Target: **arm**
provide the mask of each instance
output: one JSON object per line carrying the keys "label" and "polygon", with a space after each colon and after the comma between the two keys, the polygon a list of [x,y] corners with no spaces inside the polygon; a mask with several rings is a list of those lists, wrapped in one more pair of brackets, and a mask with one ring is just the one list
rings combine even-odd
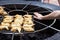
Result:
{"label": "arm", "polygon": [[56,11],[55,11],[49,14],[44,16],[36,12],[33,14],[35,14],[34,18],[42,20],[46,20],[55,19],[60,19],[60,11],[58,10]]}

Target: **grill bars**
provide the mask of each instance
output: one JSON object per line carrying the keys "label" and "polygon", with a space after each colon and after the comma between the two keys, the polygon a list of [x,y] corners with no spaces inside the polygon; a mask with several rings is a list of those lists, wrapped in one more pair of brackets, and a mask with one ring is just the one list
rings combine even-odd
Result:
{"label": "grill bars", "polygon": [[[47,27],[44,28],[39,30],[34,31],[33,33],[34,33],[45,30],[45,29],[50,28],[60,32],[60,30],[57,29],[52,27],[52,26],[56,21],[56,19],[54,19],[54,21],[49,25],[47,25],[43,23],[33,20],[35,22]],[[21,9],[19,10],[23,10],[28,7],[29,4],[30,6],[31,3],[31,2],[28,4],[27,4]],[[14,34],[10,33],[6,33],[9,34],[13,34],[12,35],[12,39],[11,40],[15,39],[14,38],[15,33],[12,33]],[[39,8],[37,7],[29,10],[26,11],[28,11],[35,10]],[[15,11],[16,10],[18,10],[16,5],[14,4]],[[49,11],[44,11],[42,12],[38,12],[41,13],[45,13],[46,12],[47,13]],[[7,8],[6,9],[10,11],[12,9]],[[21,38],[23,37],[21,35],[20,38],[22,40]],[[35,13],[33,12],[28,12],[31,13]],[[16,33],[19,34],[21,33]],[[51,12],[51,11],[50,10],[50,12]],[[8,11],[8,13],[9,13],[9,12]]]}

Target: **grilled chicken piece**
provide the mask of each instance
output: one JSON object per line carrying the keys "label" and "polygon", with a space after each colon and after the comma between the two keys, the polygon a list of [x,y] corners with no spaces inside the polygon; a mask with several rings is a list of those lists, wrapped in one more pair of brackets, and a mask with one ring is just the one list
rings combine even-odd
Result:
{"label": "grilled chicken piece", "polygon": [[13,17],[18,18],[22,18],[22,15],[19,15],[17,14]]}
{"label": "grilled chicken piece", "polygon": [[5,17],[3,21],[4,22],[5,22],[9,23],[13,21],[13,16],[3,16]]}
{"label": "grilled chicken piece", "polygon": [[20,15],[15,15],[15,19],[14,22],[22,24],[23,22],[23,17]]}
{"label": "grilled chicken piece", "polygon": [[17,27],[12,27],[11,31],[16,32],[16,29],[20,34],[21,31],[21,27],[19,26],[20,27],[15,26]]}
{"label": "grilled chicken piece", "polygon": [[13,22],[11,25],[11,31],[15,32],[17,29],[19,33],[21,30],[21,25],[18,23]]}
{"label": "grilled chicken piece", "polygon": [[24,20],[32,20],[32,15],[24,15],[23,18],[24,16]]}
{"label": "grilled chicken piece", "polygon": [[4,29],[4,28],[8,30],[9,30],[10,24],[11,23],[6,23],[2,22],[0,28],[0,29]]}
{"label": "grilled chicken piece", "polygon": [[15,22],[12,22],[11,25],[11,27],[20,26],[20,24]]}
{"label": "grilled chicken piece", "polygon": [[8,14],[4,9],[5,7],[0,6],[0,14],[4,15]]}
{"label": "grilled chicken piece", "polygon": [[9,23],[13,21],[13,19],[7,19],[9,20],[5,19],[4,18],[3,22]]}
{"label": "grilled chicken piece", "polygon": [[23,29],[26,31],[30,32],[34,31],[34,29],[32,25],[25,25],[27,24],[23,25]]}
{"label": "grilled chicken piece", "polygon": [[32,15],[24,15],[24,24],[34,24],[32,20]]}
{"label": "grilled chicken piece", "polygon": [[8,26],[6,26],[0,25],[0,30],[6,29],[9,30]]}
{"label": "grilled chicken piece", "polygon": [[3,15],[9,14],[5,11],[3,11]]}
{"label": "grilled chicken piece", "polygon": [[4,17],[9,19],[10,17],[10,19],[14,17],[13,16],[7,15],[5,16]]}
{"label": "grilled chicken piece", "polygon": [[33,21],[31,20],[26,20],[25,22],[24,20],[24,24],[33,25],[34,25]]}
{"label": "grilled chicken piece", "polygon": [[31,18],[32,20],[32,15],[25,15],[22,17],[27,18]]}
{"label": "grilled chicken piece", "polygon": [[32,20],[32,15],[24,15],[24,21],[23,28],[24,30],[29,32],[34,31],[34,27],[33,29],[34,24]]}
{"label": "grilled chicken piece", "polygon": [[1,25],[6,26],[10,26],[10,23],[6,23],[2,22]]}
{"label": "grilled chicken piece", "polygon": [[21,19],[15,19],[14,22],[21,24],[23,23],[23,20]]}

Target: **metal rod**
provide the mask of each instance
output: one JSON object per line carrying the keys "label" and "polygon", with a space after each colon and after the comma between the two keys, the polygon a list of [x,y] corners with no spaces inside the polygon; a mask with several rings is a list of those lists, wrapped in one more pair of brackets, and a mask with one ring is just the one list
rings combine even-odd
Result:
{"label": "metal rod", "polygon": [[53,29],[59,32],[60,32],[60,30],[53,27],[49,26],[49,28]]}
{"label": "metal rod", "polygon": [[20,35],[20,40],[24,40],[23,39],[22,36],[23,38],[23,33],[19,33]]}
{"label": "metal rod", "polygon": [[14,5],[15,10],[17,10],[17,8],[15,4]]}
{"label": "metal rod", "polygon": [[23,10],[29,5],[32,3],[30,1],[30,3],[25,5],[22,9]]}
{"label": "metal rod", "polygon": [[45,30],[46,29],[50,27],[45,27],[45,28],[32,32],[34,33]]}
{"label": "metal rod", "polygon": [[45,24],[37,21],[33,20],[34,21],[37,23],[38,23],[47,27],[48,25]]}
{"label": "metal rod", "polygon": [[53,27],[49,26],[45,24],[34,20],[36,22],[43,25],[55,30],[59,32],[60,32],[60,30]]}
{"label": "metal rod", "polygon": [[4,8],[10,11],[12,9],[6,8]]}
{"label": "metal rod", "polygon": [[54,21],[48,26],[51,26],[55,24],[56,20],[55,18]]}
{"label": "metal rod", "polygon": [[10,40],[14,40],[14,37],[15,33],[12,34],[12,39]]}
{"label": "metal rod", "polygon": [[24,36],[20,35],[20,40],[24,40],[23,39],[22,37]]}

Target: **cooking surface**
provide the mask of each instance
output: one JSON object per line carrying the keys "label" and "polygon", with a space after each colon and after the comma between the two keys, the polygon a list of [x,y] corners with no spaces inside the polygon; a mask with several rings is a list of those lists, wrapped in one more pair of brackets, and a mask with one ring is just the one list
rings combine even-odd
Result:
{"label": "cooking surface", "polygon": [[[24,36],[23,37],[24,40],[56,40],[60,40],[59,36],[60,38],[60,32],[58,32],[52,29],[49,28],[43,31],[44,32],[39,32],[38,34],[38,32],[34,35],[35,34],[31,34],[27,35],[27,34]],[[0,40],[11,40],[12,35],[11,37],[11,35],[3,34],[5,35],[1,34],[0,35]],[[59,29],[60,29],[59,27],[60,25],[60,21],[58,19],[55,24],[56,25],[51,26],[56,28]],[[18,36],[15,36],[14,40],[17,40],[17,38],[20,39],[20,36],[16,37]],[[34,36],[31,36],[32,35]],[[5,39],[5,37],[6,37],[6,38]],[[35,39],[35,38],[36,38],[37,39]]]}
{"label": "cooking surface", "polygon": [[[24,40],[54,40],[58,38],[58,40],[60,39],[59,37],[60,37],[60,33],[57,33],[57,32],[51,29],[51,31],[50,30],[46,30],[44,32],[40,32],[40,33],[35,34],[34,36],[33,34],[28,35],[27,34],[25,36],[23,36],[23,38]],[[3,34],[0,34],[0,40],[2,39],[2,40],[11,40],[12,35],[7,35],[6,33],[4,36]],[[20,39],[20,36],[16,36],[14,37],[14,40],[17,40]],[[31,35],[33,35],[32,37]],[[46,31],[48,31],[46,32]],[[53,31],[54,31],[54,32]],[[48,32],[48,33],[47,33]],[[52,35],[53,35],[53,36]]]}

